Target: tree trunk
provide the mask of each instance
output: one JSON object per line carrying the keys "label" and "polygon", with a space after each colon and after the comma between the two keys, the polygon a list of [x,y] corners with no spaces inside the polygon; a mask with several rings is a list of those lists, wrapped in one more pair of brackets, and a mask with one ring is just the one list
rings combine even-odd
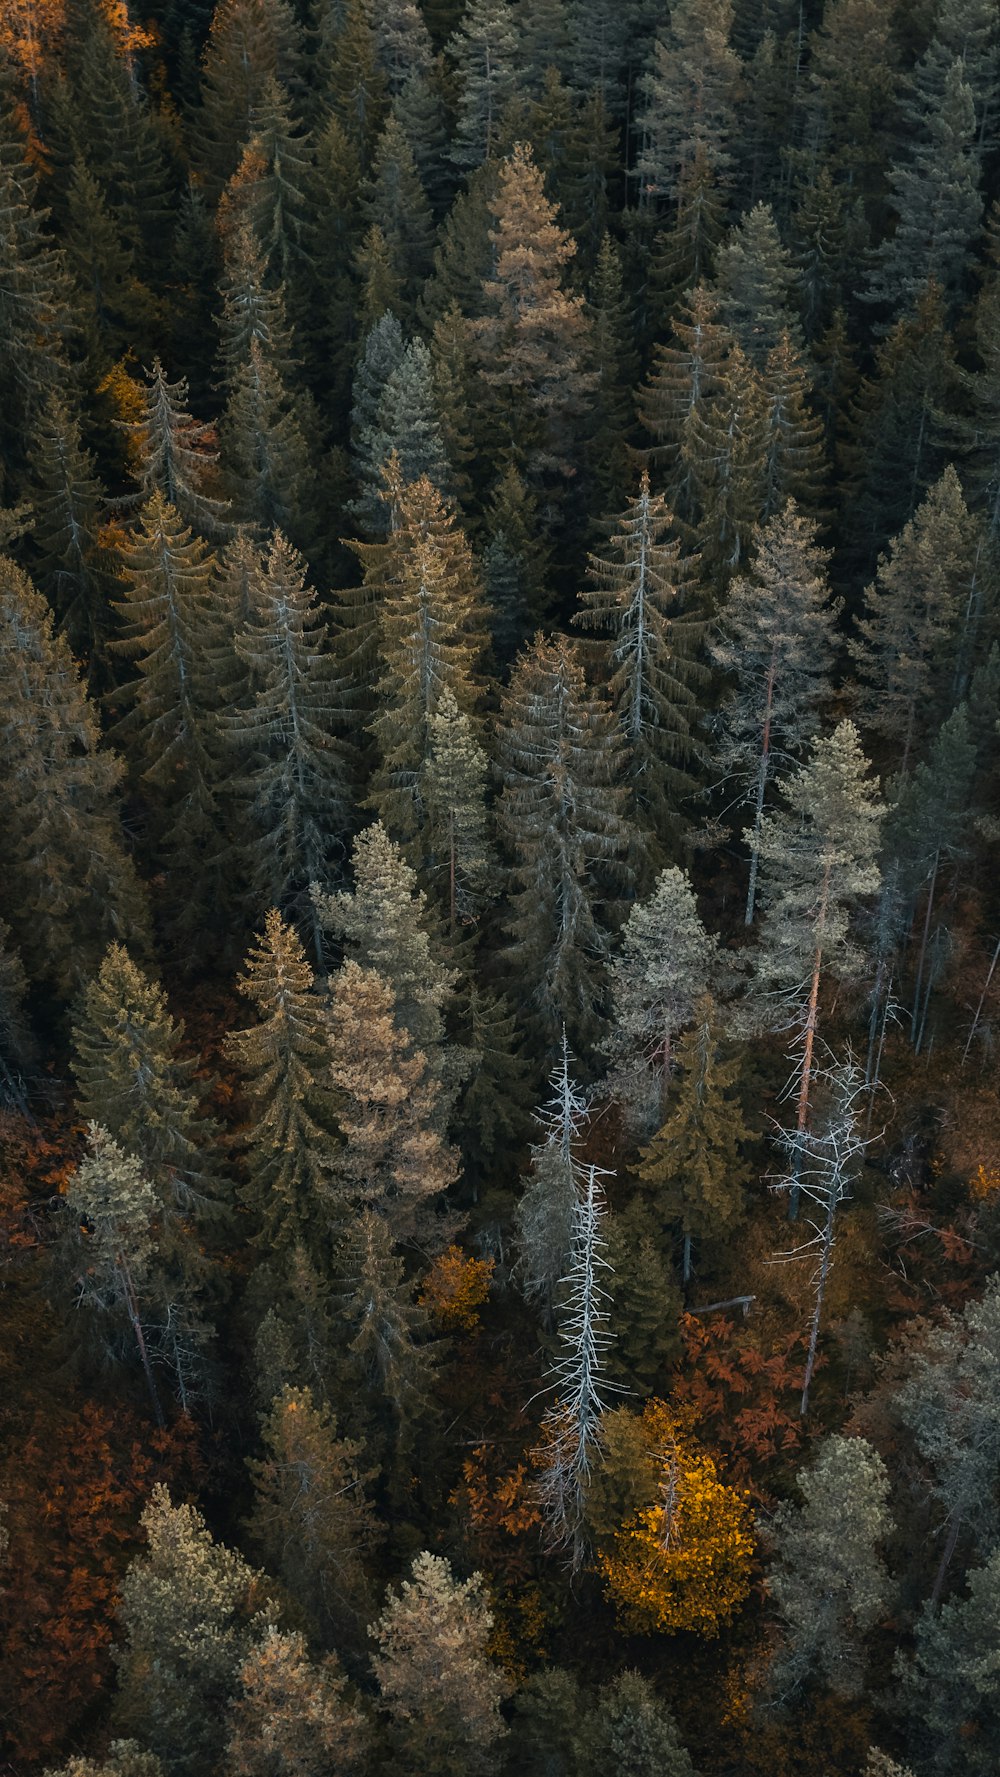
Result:
{"label": "tree trunk", "polygon": [[837,1200],[835,1192],[831,1190],[824,1233],[820,1269],[816,1287],[816,1296],[810,1331],[810,1335],[800,1407],[800,1416],[805,1417],[808,1410],[809,1395],[815,1364],[820,1324],[826,1285],[829,1273],[833,1244],[833,1234]]}
{"label": "tree trunk", "polygon": [[[770,738],[775,674],[775,661],[773,653],[767,679],[766,702],[758,776],[754,823],[754,841],[758,837],[762,818],[765,793],[769,769]],[[753,923],[759,861],[756,843],[751,853],[750,872],[745,918],[745,926]]]}

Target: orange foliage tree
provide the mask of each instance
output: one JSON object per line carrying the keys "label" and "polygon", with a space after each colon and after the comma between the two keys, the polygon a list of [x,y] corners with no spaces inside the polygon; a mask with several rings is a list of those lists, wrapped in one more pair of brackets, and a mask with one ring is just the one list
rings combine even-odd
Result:
{"label": "orange foliage tree", "polygon": [[792,1464],[805,1434],[798,1410],[806,1336],[798,1330],[775,1341],[769,1353],[748,1338],[742,1324],[721,1316],[706,1321],[687,1314],[680,1322],[685,1351],[671,1385],[671,1399],[724,1457],[728,1477],[760,1503],[770,1503],[774,1496],[772,1480],[774,1468]]}
{"label": "orange foliage tree", "polygon": [[494,1266],[494,1259],[479,1260],[465,1255],[454,1243],[434,1261],[424,1280],[420,1302],[442,1326],[450,1331],[473,1331],[478,1324],[479,1310],[487,1299]]}
{"label": "orange foliage tree", "polygon": [[637,1427],[642,1476],[630,1476],[630,1486],[648,1499],[627,1515],[598,1554],[597,1565],[625,1630],[640,1633],[685,1631],[714,1638],[746,1600],[750,1590],[754,1551],[753,1518],[745,1496],[719,1479],[715,1462],[696,1442],[684,1417],[654,1398],[647,1405]]}

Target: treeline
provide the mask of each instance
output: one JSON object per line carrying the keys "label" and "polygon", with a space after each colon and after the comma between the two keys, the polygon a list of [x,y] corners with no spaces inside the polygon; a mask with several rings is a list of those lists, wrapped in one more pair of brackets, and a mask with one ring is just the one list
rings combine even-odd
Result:
{"label": "treeline", "polygon": [[11,1769],[84,1777],[368,1777],[378,1771],[636,1777],[987,1777],[1000,1743],[1000,1124],[994,1079],[1000,996],[1000,610],[1000,20],[994,0],[298,0],[7,0],[0,27],[0,1224],[3,1228],[0,1711]]}

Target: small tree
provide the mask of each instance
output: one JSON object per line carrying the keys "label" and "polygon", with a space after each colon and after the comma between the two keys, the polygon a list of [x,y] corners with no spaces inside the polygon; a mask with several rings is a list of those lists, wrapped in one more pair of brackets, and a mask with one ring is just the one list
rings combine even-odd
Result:
{"label": "small tree", "polygon": [[1000,1729],[1000,1683],[997,1678],[1000,1649],[996,1600],[1000,1577],[1000,1551],[995,1551],[985,1564],[968,1573],[968,1597],[951,1599],[937,1612],[932,1601],[917,1622],[915,1652],[911,1661],[899,1654],[897,1664],[914,1750],[921,1768],[938,1777],[988,1777],[995,1768],[995,1747]]}
{"label": "small tree", "polygon": [[352,1698],[335,1654],[313,1663],[301,1632],[285,1633],[270,1624],[260,1642],[250,1651],[238,1674],[239,1690],[227,1709],[228,1738],[222,1769],[226,1777],[362,1777],[368,1765],[370,1729],[366,1715]]}
{"label": "small tree", "polygon": [[782,1503],[773,1516],[770,1533],[775,1553],[767,1584],[783,1619],[785,1635],[770,1674],[770,1688],[783,1702],[809,1679],[818,1680],[840,1696],[855,1697],[862,1688],[864,1637],[882,1618],[891,1597],[890,1577],[879,1549],[893,1530],[888,1506],[889,1479],[880,1455],[862,1438],[831,1435],[820,1441],[813,1462],[797,1476],[803,1504]]}
{"label": "small tree", "polygon": [[459,1582],[445,1559],[423,1551],[414,1558],[410,1579],[403,1581],[398,1593],[390,1589],[385,1609],[370,1631],[378,1648],[371,1661],[379,1687],[381,1707],[387,1717],[399,1769],[423,1777],[432,1770],[444,1777],[464,1777],[468,1773],[489,1774],[497,1769],[501,1739],[506,1732],[498,1707],[510,1688],[505,1676],[488,1658],[487,1643],[493,1619],[485,1601],[481,1575]]}

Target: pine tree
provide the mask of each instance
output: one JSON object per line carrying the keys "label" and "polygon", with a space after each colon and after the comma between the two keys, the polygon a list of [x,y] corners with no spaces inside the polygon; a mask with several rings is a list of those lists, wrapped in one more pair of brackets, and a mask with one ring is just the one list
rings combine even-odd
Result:
{"label": "pine tree", "polygon": [[375,148],[371,171],[361,193],[361,214],[367,225],[379,228],[386,243],[393,275],[403,295],[405,316],[411,311],[421,287],[430,271],[434,238],[433,222],[429,203],[408,141],[398,120],[391,113]]}
{"label": "pine tree", "polygon": [[507,1731],[498,1710],[510,1684],[488,1655],[488,1638],[494,1621],[485,1599],[481,1574],[459,1582],[445,1559],[424,1551],[413,1559],[410,1579],[403,1581],[398,1593],[390,1587],[383,1612],[370,1631],[378,1647],[370,1659],[379,1687],[380,1707],[388,1718],[395,1765],[402,1773],[419,1777],[431,1770],[443,1777],[488,1777],[499,1768],[499,1743]]}
{"label": "pine tree", "polygon": [[436,882],[447,909],[450,935],[454,941],[459,925],[474,924],[495,893],[496,862],[489,837],[486,809],[486,786],[490,762],[477,739],[469,715],[461,709],[450,685],[442,691],[434,711],[428,719],[428,753],[419,794],[426,812],[427,871]]}
{"label": "pine tree", "polygon": [[329,9],[333,28],[329,43],[320,45],[320,69],[325,100],[344,128],[362,169],[367,170],[373,146],[384,116],[386,101],[386,75],[379,57],[379,45],[375,22],[375,9],[369,0],[346,0],[342,6],[339,2]]}
{"label": "pine tree", "polygon": [[241,766],[236,788],[248,802],[254,829],[249,863],[258,906],[298,907],[310,883],[323,875],[349,821],[351,763],[344,730],[344,693],[326,645],[326,626],[317,620],[315,591],[307,584],[304,560],[279,532],[250,585],[251,611],[236,641],[236,651],[248,674],[250,703],[228,717],[230,740]]}
{"label": "pine tree", "polygon": [[682,768],[692,753],[691,718],[697,707],[695,687],[704,673],[693,656],[705,628],[692,611],[695,566],[684,559],[673,532],[674,519],[663,497],[651,493],[648,472],[643,472],[639,489],[610,531],[608,555],[589,556],[589,586],[581,595],[584,608],[573,620],[584,628],[610,630],[610,638],[601,644],[606,683],[629,753],[628,777],[640,825],[660,834],[669,819],[676,797],[690,782]]}
{"label": "pine tree", "polygon": [[81,37],[80,59],[73,78],[74,118],[81,157],[94,173],[127,250],[134,254],[139,275],[146,279],[147,269],[162,266],[172,195],[164,135],[158,117],[134,73],[127,50],[117,39],[102,8],[92,6]]}
{"label": "pine tree", "polygon": [[99,750],[99,725],[64,636],[55,635],[52,614],[41,594],[12,562],[0,556],[0,701],[5,715],[0,731],[0,809],[5,847],[0,912],[9,923],[28,974],[66,996],[95,966],[109,938],[120,931],[142,947],[148,938],[144,899],[123,845],[118,806],[123,766],[112,752]]}
{"label": "pine tree", "polygon": [[543,1440],[534,1458],[539,1469],[539,1499],[547,1530],[554,1545],[567,1548],[570,1571],[578,1571],[585,1552],[584,1512],[593,1461],[601,1449],[601,1422],[606,1406],[607,1383],[604,1374],[614,1334],[610,1329],[611,1273],[605,1231],[607,1212],[603,1180],[607,1175],[591,1164],[582,1170],[575,1189],[570,1228],[570,1256],[558,1318],[559,1349],[553,1365],[551,1386],[557,1397],[543,1419]]}
{"label": "pine tree", "polygon": [[371,726],[380,757],[368,800],[392,834],[406,844],[416,841],[421,855],[427,855],[422,783],[430,755],[430,721],[445,691],[450,691],[462,711],[469,715],[474,699],[474,669],[484,645],[483,611],[471,553],[464,536],[433,484],[424,477],[398,492],[398,521],[391,564],[380,602],[376,710]]}
{"label": "pine tree", "polygon": [[213,427],[194,419],[187,408],[188,386],[185,377],[171,383],[158,356],[154,357],[144,396],[141,418],[124,426],[137,460],[140,484],[146,500],[158,493],[192,531],[209,538],[221,538],[228,532],[228,504],[212,491],[217,485],[217,459]]}
{"label": "pine tree", "polygon": [[214,10],[204,57],[200,114],[197,127],[198,161],[212,197],[216,197],[237,166],[241,150],[254,128],[256,111],[268,80],[275,77],[285,85],[297,77],[302,45],[299,28],[287,0],[223,0]]}
{"label": "pine tree", "polygon": [[643,194],[659,198],[676,197],[684,188],[684,176],[697,158],[703,160],[716,179],[725,181],[732,165],[731,146],[736,124],[735,107],[741,91],[741,63],[730,42],[734,10],[731,0],[682,0],[673,7],[668,24],[657,34],[649,70],[642,82],[646,105],[640,115],[642,145],[635,165]]}
{"label": "pine tree", "polygon": [[[881,880],[877,861],[884,808],[875,786],[867,777],[869,766],[853,723],[843,720],[828,739],[817,739],[811,758],[782,787],[787,809],[765,817],[757,831],[746,836],[762,863],[760,893],[766,909],[758,971],[761,981],[777,995],[774,1017],[783,1025],[790,1023],[798,1030],[794,1079],[797,1142],[803,1142],[809,1127],[811,1085],[820,1012],[820,987],[830,973],[843,982],[857,977],[862,963],[851,929],[851,916],[859,901],[877,893]],[[790,1217],[798,1210],[794,1177],[798,1162],[793,1146]]]}
{"label": "pine tree", "polygon": [[690,475],[700,515],[694,533],[706,569],[722,585],[745,557],[754,526],[760,518],[766,497],[770,415],[767,391],[759,374],[738,344],[734,345],[720,375],[716,392],[693,406],[686,422],[681,449],[681,462]]}
{"label": "pine tree", "polygon": [[672,317],[672,344],[654,344],[652,371],[637,395],[637,410],[643,426],[656,441],[649,453],[653,466],[667,474],[667,500],[684,521],[692,521],[694,464],[683,456],[682,445],[693,410],[717,393],[732,338],[719,319],[718,298],[700,283],[678,305]]}
{"label": "pine tree", "polygon": [[82,444],[80,419],[58,394],[50,394],[36,424],[30,460],[33,519],[31,538],[36,580],[53,607],[75,650],[89,657],[93,665],[103,654],[108,631],[107,600],[111,563],[101,535],[106,496],[97,475],[94,457]]}
{"label": "pine tree", "polygon": [[863,1680],[863,1637],[879,1622],[890,1602],[889,1575],[879,1550],[893,1528],[888,1508],[889,1479],[880,1455],[862,1438],[831,1435],[820,1441],[814,1461],[797,1476],[803,1504],[781,1503],[775,1515],[773,1532],[775,1553],[768,1584],[783,1620],[785,1636],[770,1675],[770,1689],[783,1700],[800,1688],[808,1677],[818,1678],[840,1696],[857,1696]]}
{"label": "pine tree", "polygon": [[799,344],[799,329],[789,307],[796,276],[791,254],[782,244],[771,207],[762,203],[753,207],[732,232],[718,253],[715,289],[721,319],[758,370],[762,370],[770,354],[786,334],[795,346]]}
{"label": "pine tree", "polygon": [[484,281],[485,314],[472,325],[480,356],[480,373],[488,388],[494,390],[495,423],[503,449],[531,480],[572,475],[575,469],[573,427],[585,412],[594,377],[583,367],[588,345],[588,325],[582,296],[570,296],[563,287],[564,270],[576,251],[575,243],[557,223],[555,209],[545,196],[543,179],[527,145],[519,142],[500,168],[499,188],[490,206],[497,225],[488,233],[494,248],[494,273]]}
{"label": "pine tree", "polygon": [[217,323],[220,338],[218,361],[220,376],[231,396],[238,386],[252,347],[257,347],[270,367],[285,384],[293,376],[296,362],[292,330],[288,322],[284,286],[269,279],[266,257],[253,227],[244,189],[230,187],[219,209],[219,226],[225,254],[220,289],[222,304]]}
{"label": "pine tree", "polygon": [[661,1218],[642,1198],[636,1197],[623,1209],[618,1210],[608,1224],[608,1255],[614,1274],[616,1341],[609,1354],[609,1377],[618,1387],[641,1399],[664,1392],[666,1378],[683,1351],[680,1327],[685,1302],[674,1269],[672,1253],[666,1251]]}
{"label": "pine tree", "polygon": [[433,218],[438,222],[447,212],[454,194],[455,169],[450,162],[442,63],[440,59],[425,67],[411,64],[393,100],[392,113],[399,123],[411,151],[420,181],[430,203]]}
{"label": "pine tree", "polygon": [[564,638],[540,639],[519,658],[503,703],[497,755],[503,789],[497,812],[500,833],[514,857],[508,964],[528,986],[528,1000],[551,1047],[566,1027],[572,1042],[588,1039],[605,996],[600,967],[608,952],[608,938],[597,917],[618,883],[624,883],[630,835],[624,816],[622,740],[607,705],[586,688],[582,668],[570,644]]}
{"label": "pine tree", "polygon": [[144,975],[121,946],[112,943],[96,977],[87,986],[73,1030],[74,1057],[72,1067],[76,1082],[79,1116],[100,1125],[126,1153],[136,1157],[156,1191],[166,1214],[217,1211],[215,1169],[210,1151],[215,1126],[202,1115],[192,1081],[198,1061],[180,1056],[184,1029],[169,1013],[163,991]]}
{"label": "pine tree", "polygon": [[255,1005],[260,1021],[252,1028],[228,1034],[225,1048],[238,1065],[251,1100],[253,1116],[244,1138],[247,1154],[248,1185],[243,1195],[255,1219],[255,1240],[264,1250],[281,1254],[309,1235],[314,1251],[325,1222],[324,1202],[335,1145],[332,1104],[323,1079],[327,1061],[326,1028],[322,1004],[312,992],[314,977],[297,936],[273,909],[237,983],[238,990]]}
{"label": "pine tree", "polygon": [[675,1105],[649,1146],[642,1150],[642,1165],[637,1169],[661,1217],[680,1226],[683,1242],[682,1278],[687,1285],[692,1272],[692,1243],[725,1236],[742,1216],[743,1187],[750,1177],[740,1149],[750,1138],[732,1089],[740,1075],[739,1058],[724,1056],[718,1019],[710,995],[696,1005],[694,1025],[679,1042],[675,1053],[682,1080]]}
{"label": "pine tree", "polygon": [[866,590],[866,615],[858,624],[861,640],[851,645],[862,686],[860,712],[863,723],[887,741],[899,770],[905,776],[918,741],[918,728],[927,735],[944,716],[954,692],[960,622],[973,596],[982,547],[980,524],[968,513],[955,467],[949,466],[879,564],[876,582]]}
{"label": "pine tree", "polygon": [[591,326],[590,349],[597,376],[588,477],[603,511],[619,510],[626,497],[631,481],[629,438],[634,428],[632,391],[638,374],[631,303],[626,291],[621,254],[608,232],[603,233],[589,286],[588,303]]}
{"label": "pine tree", "polygon": [[649,1134],[663,1121],[674,1061],[674,1040],[692,1022],[697,1004],[709,988],[717,969],[717,939],[707,933],[701,921],[690,881],[682,871],[673,867],[662,870],[648,899],[633,906],[622,930],[620,953],[610,962],[609,981],[613,1011],[610,1030],[601,1047],[611,1060],[609,1087],[624,1105],[631,1124]]}
{"label": "pine tree", "polygon": [[149,1549],[131,1563],[122,1585],[120,1613],[122,1640],[114,1652],[120,1680],[114,1711],[116,1727],[134,1734],[179,1777],[193,1777],[218,1759],[225,1744],[225,1705],[252,1647],[260,1638],[267,1623],[265,1581],[236,1552],[214,1542],[200,1514],[190,1505],[173,1506],[164,1487],[156,1486],[141,1519]]}
{"label": "pine tree", "polygon": [[[789,501],[784,510],[755,531],[750,576],[732,581],[720,613],[717,638],[710,647],[715,665],[730,676],[731,687],[715,718],[716,741],[713,755],[726,783],[736,783],[754,809],[754,832],[760,831],[768,785],[778,770],[797,756],[816,729],[818,710],[829,696],[837,609],[831,602],[827,578],[828,553],[815,543],[817,526]],[[752,853],[745,922],[752,923],[756,896],[757,852]]]}
{"label": "pine tree", "polygon": [[396,1238],[409,1238],[419,1226],[426,1233],[434,1201],[458,1176],[457,1156],[445,1141],[440,1128],[442,1088],[422,1050],[413,1046],[410,1033],[397,1022],[391,985],[374,970],[347,960],[332,982],[329,1025],[330,1079],[338,1097],[338,1124],[346,1144],[336,1157],[335,1197],[357,1207],[372,1206],[386,1217]]}
{"label": "pine tree", "polygon": [[262,1423],[263,1457],[248,1462],[255,1496],[248,1526],[251,1542],[269,1571],[280,1579],[307,1624],[312,1639],[321,1646],[358,1644],[360,1623],[370,1614],[371,1599],[365,1565],[376,1531],[365,1489],[375,1472],[363,1467],[364,1445],[341,1437],[329,1408],[315,1404],[310,1388],[285,1387],[273,1402]]}
{"label": "pine tree", "polygon": [[934,22],[934,33],[912,76],[912,92],[904,100],[903,109],[909,128],[918,129],[936,100],[941,100],[956,59],[963,63],[963,77],[973,95],[977,127],[976,146],[979,155],[995,147],[997,126],[995,85],[1000,67],[1000,49],[998,45],[998,21],[989,0],[943,0]]}
{"label": "pine tree", "polygon": [[37,205],[38,176],[29,159],[26,142],[16,128],[5,128],[0,135],[0,386],[0,438],[5,463],[17,459],[24,428],[37,413],[47,393],[64,388],[67,375],[66,346],[71,324],[71,293],[64,260],[45,230],[46,212]]}
{"label": "pine tree", "polygon": [[930,1602],[917,1620],[913,1660],[897,1655],[896,1671],[901,1680],[914,1755],[934,1777],[989,1777],[994,1755],[991,1748],[1000,1729],[1000,1688],[996,1681],[997,1644],[996,1589],[1000,1579],[1000,1550],[968,1574],[968,1596],[951,1598],[938,1612]]}
{"label": "pine tree", "polygon": [[[328,386],[334,412],[344,414],[350,408],[350,381],[357,349],[354,282],[350,271],[359,245],[360,225],[359,203],[361,170],[357,151],[339,117],[329,115],[316,134],[314,192],[309,218],[308,249],[312,265],[314,288],[318,293],[312,308],[311,327],[302,332],[312,347],[316,383]],[[302,331],[305,318],[297,316]]]}
{"label": "pine tree", "polygon": [[789,498],[794,498],[812,517],[822,517],[825,470],[822,421],[810,405],[812,390],[801,354],[786,329],[767,356],[762,378],[768,401],[769,442],[765,470],[765,492],[763,509],[766,516],[780,512]]}
{"label": "pine tree", "polygon": [[[387,372],[370,426],[358,424],[353,435],[356,474],[361,484],[360,497],[353,503],[369,539],[383,538],[390,529],[398,528],[399,519],[390,482],[397,478],[404,487],[426,477],[440,496],[450,494],[452,478],[439,415],[432,358],[425,343],[418,338],[406,344],[398,361]],[[391,457],[396,456],[399,470],[388,471]],[[394,322],[394,316],[386,315],[383,321]],[[380,322],[369,337],[373,339]]]}
{"label": "pine tree", "polygon": [[964,60],[957,59],[947,73],[942,94],[927,116],[907,163],[898,164],[890,174],[891,202],[898,218],[894,234],[880,246],[867,297],[872,301],[891,304],[894,313],[913,309],[916,300],[932,280],[952,304],[961,296],[969,247],[981,220],[980,170],[976,149],[977,121],[973,94],[966,82]]}
{"label": "pine tree", "polygon": [[486,514],[488,540],[482,554],[482,570],[491,614],[494,651],[499,661],[508,662],[543,618],[549,606],[546,583],[548,552],[543,541],[538,516],[538,504],[513,464],[507,466],[494,488]]}
{"label": "pine tree", "polygon": [[311,214],[316,184],[314,139],[302,128],[282,84],[271,75],[265,80],[253,113],[253,127],[222,202],[224,206],[236,197],[255,235],[271,275],[286,292],[290,311],[295,321],[307,322],[312,280]]}
{"label": "pine tree", "polygon": [[422,1402],[430,1365],[430,1353],[418,1341],[425,1324],[425,1311],[413,1300],[413,1290],[404,1280],[404,1261],[393,1251],[393,1235],[385,1219],[370,1209],[364,1209],[347,1222],[336,1260],[338,1319],[343,1325],[339,1347],[344,1385],[343,1401],[353,1403],[353,1421],[362,1420],[366,1436],[376,1436],[388,1426],[394,1441],[401,1441]]}
{"label": "pine tree", "polygon": [[271,1625],[247,1656],[238,1674],[239,1690],[228,1707],[227,1724],[228,1738],[222,1770],[226,1777],[361,1777],[367,1765],[370,1731],[366,1715],[352,1699],[335,1654],[314,1663],[309,1657],[305,1637],[299,1632],[283,1632]]}
{"label": "pine tree", "polygon": [[668,1706],[658,1697],[650,1680],[637,1671],[625,1670],[601,1689],[594,1721],[595,1769],[615,1770],[622,1777],[695,1777],[692,1762],[680,1739],[678,1727]]}
{"label": "pine tree", "polygon": [[298,407],[280,373],[256,339],[251,339],[244,363],[237,372],[221,425],[221,449],[226,485],[232,499],[235,519],[252,525],[261,533],[281,528],[295,543],[307,545],[314,534],[310,517],[314,475],[309,449],[298,415]]}
{"label": "pine tree", "polygon": [[67,194],[68,213],[64,239],[67,270],[73,280],[77,326],[87,349],[88,373],[95,382],[132,347],[137,336],[144,343],[150,339],[156,321],[151,292],[136,276],[134,251],[123,239],[120,224],[110,207],[98,182],[78,156],[73,162]]}
{"label": "pine tree", "polygon": [[474,169],[497,153],[502,113],[515,88],[518,41],[514,18],[507,0],[470,0],[458,29],[447,45],[448,54],[455,66],[459,93],[459,118],[451,153],[458,166]]}

